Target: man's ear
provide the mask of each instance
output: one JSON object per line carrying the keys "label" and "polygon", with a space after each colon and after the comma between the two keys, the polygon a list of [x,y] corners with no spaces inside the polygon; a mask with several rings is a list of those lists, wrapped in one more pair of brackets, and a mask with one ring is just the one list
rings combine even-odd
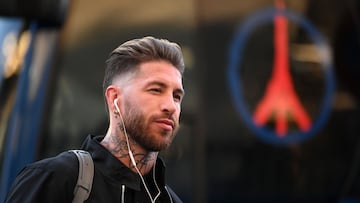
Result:
{"label": "man's ear", "polygon": [[109,113],[116,111],[116,108],[114,104],[115,99],[120,99],[120,88],[117,86],[111,85],[109,86],[108,86],[105,92],[105,96],[108,107]]}

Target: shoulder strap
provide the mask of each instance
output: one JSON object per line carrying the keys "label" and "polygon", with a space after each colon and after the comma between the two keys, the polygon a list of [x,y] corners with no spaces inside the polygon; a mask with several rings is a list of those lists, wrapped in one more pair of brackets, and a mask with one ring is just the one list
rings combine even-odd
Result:
{"label": "shoulder strap", "polygon": [[82,203],[89,197],[92,187],[93,178],[94,174],[94,166],[92,158],[89,152],[82,150],[69,150],[72,152],[77,156],[79,163],[79,173],[77,183],[74,189],[74,198],[72,202],[73,203]]}

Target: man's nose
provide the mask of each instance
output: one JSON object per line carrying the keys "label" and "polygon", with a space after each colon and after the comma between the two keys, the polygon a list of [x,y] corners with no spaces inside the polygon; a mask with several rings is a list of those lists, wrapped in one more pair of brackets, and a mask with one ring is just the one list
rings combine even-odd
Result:
{"label": "man's nose", "polygon": [[173,96],[171,95],[172,96],[168,96],[164,97],[161,103],[161,110],[164,112],[166,112],[171,115],[172,114],[176,111],[176,103]]}

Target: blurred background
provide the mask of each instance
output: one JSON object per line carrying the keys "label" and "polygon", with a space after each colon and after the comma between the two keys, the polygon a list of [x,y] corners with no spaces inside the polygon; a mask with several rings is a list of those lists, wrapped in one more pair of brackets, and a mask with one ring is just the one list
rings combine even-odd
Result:
{"label": "blurred background", "polygon": [[167,181],[186,203],[243,202],[247,203],[294,202],[334,202],[349,203],[360,202],[360,114],[359,103],[360,89],[360,3],[356,0],[254,0],[250,1],[238,0],[190,0],[176,1],[154,0],[147,1],[113,0],[102,1],[84,0],[1,0],[0,5],[0,192],[0,200],[4,200],[7,190],[18,172],[28,163],[57,154],[65,150],[78,148],[88,134],[105,134],[108,123],[102,92],[103,71],[108,54],[119,45],[127,40],[150,35],[179,43],[182,48],[186,65],[186,71],[183,79],[186,95],[182,105],[181,128],[171,147],[160,154],[167,162]]}

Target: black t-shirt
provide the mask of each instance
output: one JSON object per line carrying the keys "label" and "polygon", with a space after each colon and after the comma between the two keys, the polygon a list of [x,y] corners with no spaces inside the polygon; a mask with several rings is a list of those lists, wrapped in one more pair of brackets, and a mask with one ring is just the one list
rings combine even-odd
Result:
{"label": "black t-shirt", "polygon": [[[78,161],[76,155],[71,152],[63,152],[57,156],[39,161],[26,166],[19,174],[16,178],[8,194],[6,203],[71,203],[73,199],[73,193],[76,183],[78,175]],[[89,151],[94,161],[95,169],[92,190],[89,197],[85,202],[101,203],[105,202],[107,203],[114,202],[118,203],[123,201],[127,203],[132,202],[151,202],[149,196],[145,190],[139,175],[135,173],[125,166],[100,144],[103,137],[88,136],[83,145],[83,149]],[[156,202],[182,202],[170,188],[166,186],[164,177],[165,167],[161,159],[157,159],[155,178],[161,192],[161,194]],[[153,197],[156,195],[157,191],[153,178],[152,172],[144,177],[145,180]]]}

